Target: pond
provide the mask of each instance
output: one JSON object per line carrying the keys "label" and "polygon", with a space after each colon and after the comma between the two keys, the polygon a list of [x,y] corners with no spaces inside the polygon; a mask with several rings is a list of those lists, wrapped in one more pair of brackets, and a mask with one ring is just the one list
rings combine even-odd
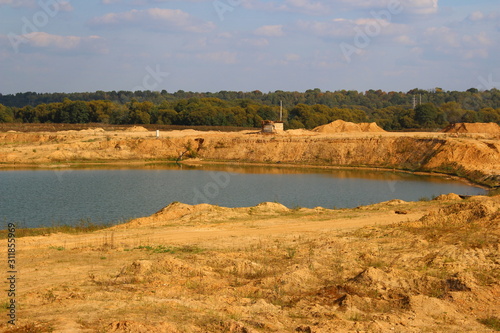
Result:
{"label": "pond", "polygon": [[83,219],[96,223],[120,223],[133,218],[151,215],[172,202],[177,201],[189,204],[208,203],[228,207],[248,207],[267,201],[282,203],[289,208],[302,207],[348,208],[395,199],[413,201],[448,193],[455,193],[463,195],[476,195],[485,194],[485,190],[459,181],[437,176],[423,176],[406,173],[358,170],[304,169],[260,167],[211,167],[191,168],[167,165],[136,168],[100,169],[0,170],[0,220],[18,223],[18,227],[37,227],[58,224],[75,224]]}

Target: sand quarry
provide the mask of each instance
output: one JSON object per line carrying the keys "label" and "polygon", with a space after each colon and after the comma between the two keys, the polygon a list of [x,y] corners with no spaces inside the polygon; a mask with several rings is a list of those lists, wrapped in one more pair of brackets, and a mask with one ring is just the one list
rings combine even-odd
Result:
{"label": "sand quarry", "polygon": [[[76,234],[57,233],[17,239],[17,327],[7,325],[7,309],[2,308],[1,332],[492,332],[500,316],[500,196],[463,198],[449,193],[430,201],[408,202],[398,200],[350,209],[298,208],[290,209],[278,203],[263,203],[254,207],[232,209],[204,204],[193,206],[174,202],[155,214],[92,233]],[[497,133],[434,133],[340,132],[330,133],[296,130],[273,136],[264,136],[250,131],[233,133],[185,131],[164,132],[158,139],[153,131],[137,128],[126,131],[109,131],[93,128],[82,131],[44,132],[0,132],[0,161],[4,167],[42,166],[46,168],[87,164],[140,164],[152,158],[157,163],[165,158],[176,158],[185,151],[183,162],[201,164],[209,162],[286,163],[290,165],[355,166],[363,157],[365,166],[417,165],[431,169],[448,165],[450,174],[457,170],[490,182],[498,182],[499,150]],[[5,305],[9,298],[5,292],[1,299]],[[5,238],[0,245],[7,249]]]}

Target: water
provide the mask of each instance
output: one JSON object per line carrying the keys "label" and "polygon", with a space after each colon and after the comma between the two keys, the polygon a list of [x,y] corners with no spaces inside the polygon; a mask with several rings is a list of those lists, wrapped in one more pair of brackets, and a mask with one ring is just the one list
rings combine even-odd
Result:
{"label": "water", "polygon": [[135,169],[20,170],[0,171],[0,221],[16,222],[25,227],[48,226],[54,224],[74,224],[85,218],[96,223],[115,223],[152,214],[174,201],[195,204],[204,202],[227,207],[249,207],[265,201],[279,202],[290,208],[299,206],[304,207],[349,208],[394,199],[413,201],[452,192],[464,195],[485,194],[484,190],[464,183],[439,177],[423,176],[402,173],[367,171],[321,170],[247,167],[226,168],[181,169],[177,167],[166,166]]}

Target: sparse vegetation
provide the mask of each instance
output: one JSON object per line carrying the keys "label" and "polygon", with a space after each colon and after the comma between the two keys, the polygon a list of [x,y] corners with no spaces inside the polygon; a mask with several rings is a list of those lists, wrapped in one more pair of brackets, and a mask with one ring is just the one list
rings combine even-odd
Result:
{"label": "sparse vegetation", "polygon": [[[95,231],[104,229],[108,228],[112,225],[108,223],[95,223],[89,220],[84,219],[79,221],[76,225],[58,224],[54,223],[51,227],[31,228],[18,228],[16,231],[16,237],[21,238],[26,237],[55,234],[56,233],[75,234],[79,234],[90,233]],[[0,239],[6,239],[8,235],[8,230],[0,230]]]}
{"label": "sparse vegetation", "polygon": [[172,247],[161,245],[157,245],[153,246],[149,245],[141,245],[135,248],[136,249],[141,250],[145,250],[152,253],[169,253],[173,254],[178,253],[190,253],[194,254],[204,252],[205,250],[196,246],[192,246],[188,245],[180,247]]}
{"label": "sparse vegetation", "polygon": [[500,318],[498,317],[492,316],[490,317],[477,320],[482,324],[496,331],[500,331]]}

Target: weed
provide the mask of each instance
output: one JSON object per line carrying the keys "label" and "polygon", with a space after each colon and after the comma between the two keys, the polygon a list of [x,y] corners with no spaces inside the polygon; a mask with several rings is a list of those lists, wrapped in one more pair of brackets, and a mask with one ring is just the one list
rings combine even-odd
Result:
{"label": "weed", "polygon": [[293,247],[287,247],[286,250],[286,258],[289,259],[293,259],[295,256],[297,252],[297,248]]}
{"label": "weed", "polygon": [[49,249],[53,249],[58,251],[62,251],[65,250],[65,247],[61,246],[52,246],[50,247],[49,248]]}
{"label": "weed", "polygon": [[[95,231],[104,229],[109,228],[112,224],[100,224],[94,223],[89,220],[82,219],[76,226],[72,226],[65,224],[55,224],[49,227],[33,228],[18,228],[16,231],[16,237],[20,238],[25,237],[48,235],[55,233],[80,234],[91,233]],[[8,239],[8,230],[0,230],[0,239]]]}
{"label": "weed", "polygon": [[52,303],[56,301],[57,300],[57,296],[54,294],[52,289],[50,289],[41,297],[48,303]]}
{"label": "weed", "polygon": [[367,320],[366,316],[360,313],[356,312],[357,313],[352,313],[347,319],[351,321],[359,322],[360,321],[365,321]]}
{"label": "weed", "polygon": [[480,319],[478,319],[479,322],[484,325],[494,330],[499,331],[500,331],[500,318],[493,316],[491,316],[486,318]]}
{"label": "weed", "polygon": [[205,250],[196,246],[190,246],[188,245],[180,247],[170,247],[162,245],[153,246],[149,245],[142,245],[135,248],[133,249],[145,250],[149,251],[153,253],[170,253],[172,254],[180,252],[183,253],[188,253],[195,254],[203,252]]}
{"label": "weed", "polygon": [[53,332],[54,328],[50,324],[46,323],[29,323],[24,325],[14,327],[3,332],[8,333],[40,333]]}

